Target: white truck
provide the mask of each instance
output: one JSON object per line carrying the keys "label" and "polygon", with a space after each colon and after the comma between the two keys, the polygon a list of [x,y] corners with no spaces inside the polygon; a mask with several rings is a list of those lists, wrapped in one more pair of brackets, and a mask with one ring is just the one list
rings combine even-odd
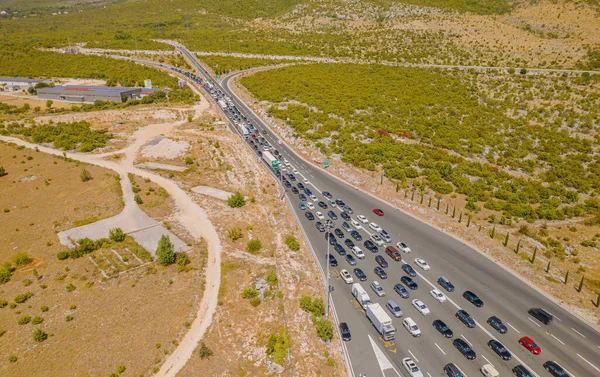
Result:
{"label": "white truck", "polygon": [[270,152],[266,151],[262,153],[262,158],[268,165],[273,171],[275,171],[279,170],[279,162]]}
{"label": "white truck", "polygon": [[353,295],[364,310],[368,305],[372,304],[369,296],[365,289],[358,283],[354,283],[352,286],[352,290],[351,291]]}
{"label": "white truck", "polygon": [[227,102],[221,99],[221,100],[218,101],[218,105],[224,110],[226,109],[228,105],[227,106]]}
{"label": "white truck", "polygon": [[243,125],[240,125],[239,128],[241,133],[245,140],[249,138],[249,132],[247,128]]}
{"label": "white truck", "polygon": [[366,315],[377,331],[385,341],[393,340],[395,337],[395,329],[392,323],[392,320],[382,307],[378,303],[366,305]]}

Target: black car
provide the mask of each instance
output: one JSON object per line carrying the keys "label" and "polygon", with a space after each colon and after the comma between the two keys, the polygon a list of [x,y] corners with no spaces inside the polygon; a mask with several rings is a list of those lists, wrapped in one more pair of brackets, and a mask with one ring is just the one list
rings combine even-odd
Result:
{"label": "black car", "polygon": [[331,232],[327,232],[325,235],[325,237],[329,242],[330,245],[334,245],[337,244],[337,240],[335,236]]}
{"label": "black car", "polygon": [[346,261],[352,266],[355,266],[357,263],[355,259],[351,254],[347,254],[345,257]]}
{"label": "black car", "polygon": [[418,284],[413,280],[409,277],[405,276],[402,276],[400,280],[401,280],[401,282],[405,284],[409,289],[413,290],[417,290],[418,288]]}
{"label": "black car", "polygon": [[463,296],[466,300],[470,302],[477,307],[483,307],[484,305],[483,301],[474,293],[470,291],[465,291],[463,294]]}
{"label": "black car", "polygon": [[345,245],[351,249],[355,246],[354,242],[353,241],[349,239],[345,239],[344,244],[345,242]]}
{"label": "black car", "polygon": [[306,214],[305,215],[308,220],[313,221],[315,218],[313,214],[311,214],[313,213],[308,211],[304,213]]}
{"label": "black car", "polygon": [[555,377],[569,377],[569,374],[557,363],[553,361],[548,361],[543,364],[544,367],[549,373]]}
{"label": "black car", "polygon": [[378,266],[374,269],[375,274],[380,278],[384,280],[388,277],[386,272],[384,271],[382,267]]}
{"label": "black car", "polygon": [[553,319],[553,316],[544,310],[540,308],[533,308],[528,311],[530,315],[537,319],[541,322],[547,325],[551,324]]}
{"label": "black car", "polygon": [[291,188],[292,187],[290,182],[286,180],[284,180],[284,184],[287,188]]}
{"label": "black car", "polygon": [[512,356],[510,352],[505,348],[503,344],[496,340],[490,340],[488,343],[489,348],[493,351],[504,360],[507,361],[512,359]]}
{"label": "black car", "polygon": [[325,230],[325,226],[319,221],[318,220],[315,224],[316,228],[321,232],[324,232]]}
{"label": "black car", "polygon": [[453,341],[453,345],[464,355],[468,360],[473,360],[476,358],[476,354],[466,341],[460,338],[458,338]]}
{"label": "black car", "polygon": [[335,257],[331,254],[329,254],[329,263],[331,267],[337,267],[338,265],[338,263]]}
{"label": "black car", "polygon": [[445,365],[443,369],[447,376],[450,377],[464,377],[463,373],[460,370],[455,364],[451,363]]}
{"label": "black car", "polygon": [[532,373],[522,365],[516,365],[512,370],[513,374],[518,377],[533,377]]}
{"label": "black car", "polygon": [[296,177],[292,174],[288,174],[289,179],[292,181],[296,181]]}
{"label": "black car", "polygon": [[345,203],[340,199],[336,199],[335,202],[337,205],[341,207],[345,205]]}
{"label": "black car", "polygon": [[446,278],[442,276],[437,281],[439,285],[447,291],[449,292],[453,292],[455,289],[454,285]]}
{"label": "black car", "polygon": [[349,327],[346,322],[342,322],[339,326],[342,337],[342,340],[346,341],[350,341],[351,339],[351,335]]}
{"label": "black car", "polygon": [[325,191],[321,193],[323,194],[322,195],[329,199],[332,199],[332,195],[329,192]]}
{"label": "black car", "polygon": [[378,248],[372,241],[368,240],[364,242],[364,244],[365,248],[373,253],[377,253],[379,250]]}
{"label": "black car", "polygon": [[402,265],[402,270],[407,274],[412,277],[416,277],[417,275],[415,271],[410,265],[405,263],[405,264]]}
{"label": "black car", "polygon": [[465,311],[461,309],[455,314],[455,317],[465,324],[467,327],[472,328],[476,327],[476,324],[472,317]]}
{"label": "black car", "polygon": [[299,194],[299,192],[297,188],[295,187],[291,187],[291,190],[293,194]]}
{"label": "black car", "polygon": [[322,201],[319,201],[318,204],[318,206],[324,209],[327,209],[328,207],[326,203]]}
{"label": "black car", "polygon": [[297,182],[297,188],[301,190],[305,190],[303,189],[305,188],[303,184],[299,182],[298,184]]}
{"label": "black car", "polygon": [[355,268],[353,271],[354,273],[360,281],[366,281],[367,279],[366,274],[359,268]]}
{"label": "black car", "polygon": [[299,199],[302,201],[307,201],[307,199],[305,195],[303,194],[299,194]]}
{"label": "black car", "polygon": [[453,337],[453,333],[451,329],[442,321],[438,319],[438,320],[433,321],[432,326],[445,337],[447,338],[451,338]]}
{"label": "black car", "polygon": [[337,220],[338,218],[338,217],[335,213],[334,211],[328,211],[328,216],[333,220]]}
{"label": "black car", "polygon": [[335,251],[339,253],[338,254],[342,256],[346,255],[346,250],[339,244],[335,244],[334,247]]}
{"label": "black car", "polygon": [[376,262],[383,268],[387,268],[388,267],[388,263],[383,256],[379,255],[378,254],[375,258]]}
{"label": "black car", "polygon": [[334,231],[335,235],[339,238],[341,239],[345,237],[345,236],[342,230],[338,228],[337,227]]}
{"label": "black car", "polygon": [[497,331],[501,334],[506,334],[508,330],[507,328],[499,318],[495,316],[491,316],[493,317],[488,318],[487,323]]}
{"label": "black car", "polygon": [[360,233],[355,230],[353,230],[350,234],[355,240],[360,241],[362,240],[362,235],[361,237]]}
{"label": "black car", "polygon": [[410,295],[408,290],[401,284],[400,285],[399,283],[394,285],[394,291],[399,294],[402,298],[409,298]]}
{"label": "black car", "polygon": [[351,220],[351,218],[349,214],[347,212],[343,211],[340,214],[340,215],[344,220],[349,221]]}
{"label": "black car", "polygon": [[258,146],[255,144],[254,143],[253,148],[256,150],[258,150]]}

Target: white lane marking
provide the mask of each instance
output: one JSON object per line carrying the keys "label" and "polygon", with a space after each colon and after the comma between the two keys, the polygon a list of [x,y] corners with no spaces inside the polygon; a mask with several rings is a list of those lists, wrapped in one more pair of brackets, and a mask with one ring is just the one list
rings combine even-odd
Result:
{"label": "white lane marking", "polygon": [[432,377],[430,373],[428,371],[427,374],[429,377]]}
{"label": "white lane marking", "polygon": [[446,354],[440,346],[436,343],[434,343],[439,350],[445,355],[446,355]]}
{"label": "white lane marking", "polygon": [[368,231],[366,227],[363,227],[363,229],[369,236],[370,238],[372,234]]}
{"label": "white lane marking", "polygon": [[543,308],[542,309],[544,310],[548,313],[550,314],[555,318],[560,321],[562,320],[555,315],[549,311]]}
{"label": "white lane marking", "polygon": [[457,367],[464,377],[468,377],[467,376],[458,366],[458,365],[455,364],[456,368]]}
{"label": "white lane marking", "polygon": [[420,362],[419,361],[415,356],[409,349],[408,351],[416,362]]}
{"label": "white lane marking", "polygon": [[558,338],[552,334],[550,334],[550,335],[564,346],[566,344],[563,342]]}
{"label": "white lane marking", "polygon": [[493,364],[483,355],[481,355],[483,359],[484,358],[487,362],[487,363],[493,366]]}
{"label": "white lane marking", "polygon": [[595,370],[600,371],[600,369],[581,356],[581,355],[577,353],[577,357],[578,356],[588,364],[594,368]]}
{"label": "white lane marking", "polygon": [[570,372],[565,368],[563,366],[563,368],[567,373],[570,377],[576,377],[575,375]]}
{"label": "white lane marking", "polygon": [[541,327],[538,323],[534,321],[530,318],[528,318],[530,321],[539,327]]}
{"label": "white lane marking", "polygon": [[400,376],[401,376],[386,356],[373,339],[369,333],[368,335],[369,339],[377,360],[382,373],[385,377],[385,375],[384,371],[388,369],[393,369],[399,377]]}
{"label": "white lane marking", "polygon": [[472,348],[473,346],[473,345],[462,333],[461,336]]}
{"label": "white lane marking", "polygon": [[507,321],[507,325],[509,326],[518,333],[520,333],[518,330],[509,323]]}
{"label": "white lane marking", "polygon": [[575,329],[573,327],[572,330],[584,338],[585,338],[587,337]]}

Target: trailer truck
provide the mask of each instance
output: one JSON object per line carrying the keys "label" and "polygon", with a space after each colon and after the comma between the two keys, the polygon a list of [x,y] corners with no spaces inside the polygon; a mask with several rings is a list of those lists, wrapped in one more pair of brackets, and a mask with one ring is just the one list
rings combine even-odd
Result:
{"label": "trailer truck", "polygon": [[369,295],[359,283],[354,283],[352,286],[352,290],[351,290],[353,295],[364,310],[367,305],[371,304],[371,301]]}
{"label": "trailer truck", "polygon": [[270,152],[266,151],[262,153],[262,158],[274,172],[279,170],[279,162]]}
{"label": "trailer truck", "polygon": [[382,338],[387,341],[395,339],[395,329],[392,323],[392,320],[382,307],[378,303],[366,305],[366,315],[369,320],[373,325]]}
{"label": "trailer truck", "polygon": [[225,100],[222,100],[222,99],[218,101],[219,106],[224,110],[226,109],[228,105],[227,106],[227,102],[223,101]]}
{"label": "trailer truck", "polygon": [[243,137],[245,138],[243,139],[248,139],[249,137],[249,132],[247,128],[243,125],[239,125],[241,126],[239,127]]}

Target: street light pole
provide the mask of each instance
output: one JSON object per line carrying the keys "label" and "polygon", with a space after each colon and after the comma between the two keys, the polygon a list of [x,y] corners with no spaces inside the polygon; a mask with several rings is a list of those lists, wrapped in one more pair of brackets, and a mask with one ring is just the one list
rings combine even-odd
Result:
{"label": "street light pole", "polygon": [[330,254],[329,249],[330,251],[330,239],[331,235],[330,231],[332,227],[330,220],[329,219],[326,223],[327,239],[326,238],[327,244],[327,248],[326,271],[326,311],[325,316],[326,314],[326,318],[328,321],[329,307],[330,295],[331,291],[329,281],[330,277],[329,268],[330,263],[329,262]]}

